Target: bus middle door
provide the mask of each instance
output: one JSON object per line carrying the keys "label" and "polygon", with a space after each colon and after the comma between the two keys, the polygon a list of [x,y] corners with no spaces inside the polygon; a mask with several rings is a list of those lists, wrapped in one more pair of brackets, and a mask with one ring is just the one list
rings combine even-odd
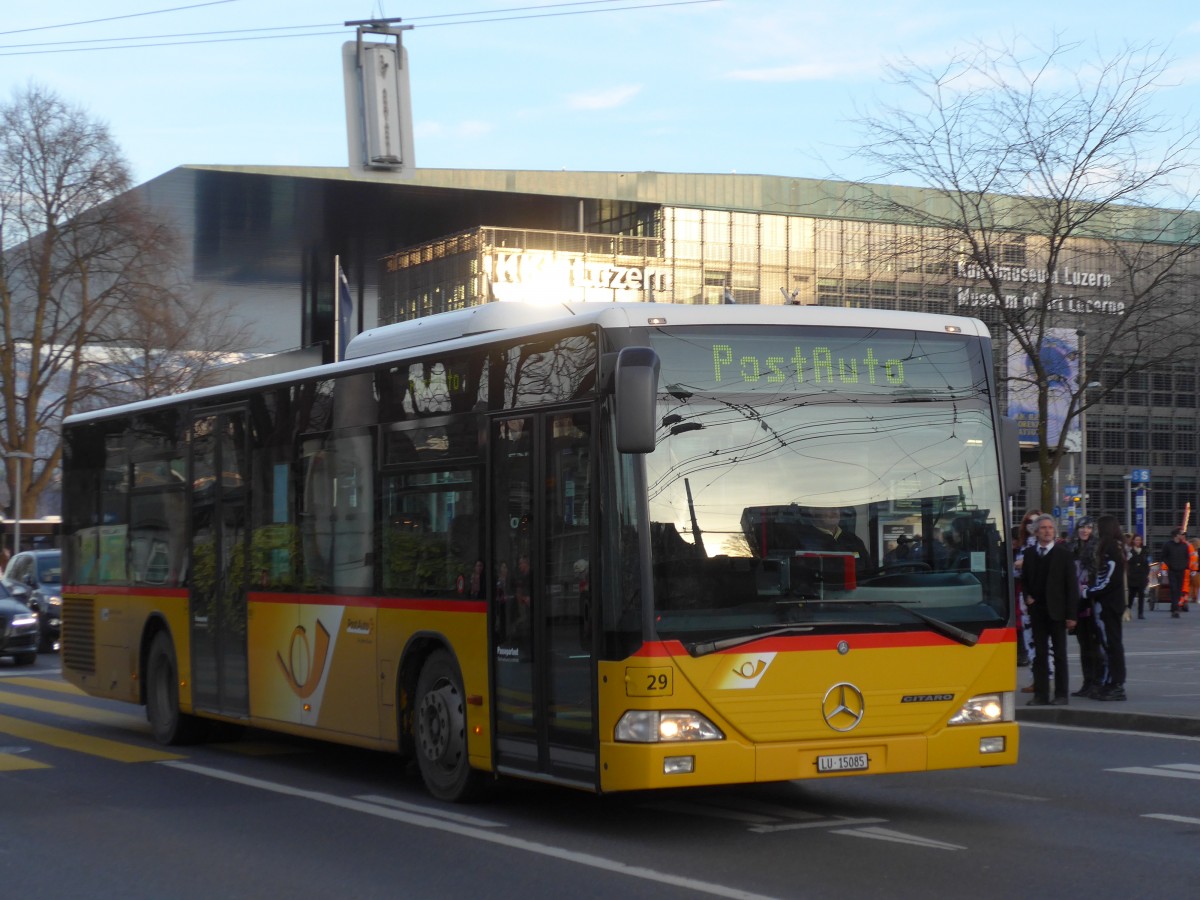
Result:
{"label": "bus middle door", "polygon": [[248,711],[246,589],[247,535],[247,507],[246,492],[249,481],[249,460],[245,410],[233,409],[196,417],[191,424],[191,556],[189,569],[192,676],[193,698],[196,708],[232,716],[245,716]]}
{"label": "bus middle door", "polygon": [[590,595],[590,573],[593,557],[592,449],[593,413],[588,409],[507,417],[492,421],[491,536],[494,676],[496,759],[500,769],[544,773],[559,781],[594,787],[597,782],[595,738],[594,669]]}

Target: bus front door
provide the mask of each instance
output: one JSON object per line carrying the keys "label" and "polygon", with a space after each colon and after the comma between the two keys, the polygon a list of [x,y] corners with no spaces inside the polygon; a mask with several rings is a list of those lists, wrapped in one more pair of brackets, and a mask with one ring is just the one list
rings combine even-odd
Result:
{"label": "bus front door", "polygon": [[593,786],[597,783],[594,693],[595,675],[591,621],[590,575],[594,554],[592,451],[593,414],[585,410],[518,416],[494,420],[491,427],[492,467],[492,617],[496,758],[500,769],[542,773],[558,780]]}
{"label": "bus front door", "polygon": [[246,491],[250,477],[245,412],[239,409],[194,418],[191,427],[191,558],[188,570],[193,701],[197,709],[233,716],[246,716],[248,709],[246,605],[247,513]]}

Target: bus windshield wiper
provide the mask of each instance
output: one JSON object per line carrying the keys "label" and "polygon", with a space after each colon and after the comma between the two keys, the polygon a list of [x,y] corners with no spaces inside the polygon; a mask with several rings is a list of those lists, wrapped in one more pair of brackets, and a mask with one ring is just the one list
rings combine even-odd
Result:
{"label": "bus windshield wiper", "polygon": [[967,646],[974,646],[979,639],[979,635],[973,634],[950,623],[918,611],[905,604],[896,601],[874,600],[846,600],[837,602],[841,604],[858,605],[899,609],[930,626],[933,630],[939,633]]}
{"label": "bus windshield wiper", "polygon": [[[818,627],[871,626],[875,627],[892,626],[898,624],[892,621],[849,620],[839,621],[815,620],[810,622],[800,623],[759,631],[718,640],[697,642],[684,647],[694,658],[749,643],[760,639],[783,635],[813,631]],[[759,626],[764,629],[769,626]]]}
{"label": "bus windshield wiper", "polygon": [[806,632],[814,630],[814,625],[806,624],[802,625],[793,625],[776,628],[768,631],[761,631],[718,640],[698,642],[685,646],[691,656],[698,657],[758,640],[764,638],[800,632]]}

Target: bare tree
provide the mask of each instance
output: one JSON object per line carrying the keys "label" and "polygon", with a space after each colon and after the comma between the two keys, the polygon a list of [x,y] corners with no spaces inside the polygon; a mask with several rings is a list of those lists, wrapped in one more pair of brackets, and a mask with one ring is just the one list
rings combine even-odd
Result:
{"label": "bare tree", "polygon": [[[1170,61],[1153,47],[1130,48],[1094,63],[1078,61],[1080,46],[1055,40],[1048,49],[978,44],[936,69],[904,62],[891,68],[892,79],[909,102],[885,106],[859,120],[864,139],[858,154],[875,167],[872,182],[916,181],[921,191],[868,184],[852,203],[878,219],[898,223],[897,236],[873,264],[941,282],[961,312],[988,321],[1003,356],[1018,355],[1024,365],[1002,377],[1009,392],[1027,390],[1036,422],[1042,509],[1054,506],[1054,475],[1068,450],[1070,425],[1136,369],[1172,350],[1171,335],[1183,340],[1193,314],[1186,307],[1195,298],[1200,221],[1190,189],[1197,172],[1197,134],[1154,111],[1153,94],[1163,86]],[[1060,328],[1087,336],[1078,366],[1068,379],[1050,351]],[[1107,383],[1091,384],[1102,370]]]}
{"label": "bare tree", "polygon": [[95,336],[103,349],[93,357],[90,370],[95,393],[91,400],[106,405],[184,392],[215,383],[227,367],[243,361],[254,345],[250,323],[229,315],[227,308],[213,303],[210,298],[183,285],[168,288],[161,285],[139,297],[117,315]]}
{"label": "bare tree", "polygon": [[[130,172],[106,126],[44,88],[32,84],[14,93],[10,102],[0,106],[0,327],[4,339],[0,354],[0,452],[5,453],[10,498],[20,489],[26,514],[35,514],[41,494],[56,480],[62,449],[58,430],[63,416],[112,400],[114,383],[129,379],[128,367],[115,374],[125,348],[144,339],[186,331],[201,348],[215,343],[201,339],[196,317],[203,315],[177,287],[177,237],[174,229],[142,206],[130,192]],[[147,376],[125,400],[183,387],[173,379],[154,381]],[[9,459],[9,454],[29,454],[33,461],[19,466],[21,485],[15,483],[17,468]],[[168,350],[179,348],[164,337]]]}

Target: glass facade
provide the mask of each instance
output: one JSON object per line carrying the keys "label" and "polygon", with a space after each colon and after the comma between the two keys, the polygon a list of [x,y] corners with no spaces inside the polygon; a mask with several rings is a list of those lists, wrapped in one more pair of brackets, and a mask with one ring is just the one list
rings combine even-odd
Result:
{"label": "glass facade", "polygon": [[[982,318],[993,331],[996,367],[1003,374],[1009,348],[1002,313],[952,233],[904,223],[855,201],[848,185],[797,178],[643,172],[631,173],[419,170],[405,181],[347,180],[343,170],[278,168],[180,167],[136,189],[181,228],[187,279],[232,313],[252,320],[264,353],[316,347],[332,359],[335,258],[350,278],[355,305],[354,330],[509,297],[591,301],[656,300],[679,303],[815,304],[961,314]],[[1184,502],[1200,508],[1197,486],[1200,359],[1194,340],[1160,330],[1102,360],[1100,337],[1119,312],[1113,305],[1137,289],[1116,278],[1122,247],[1103,237],[1108,230],[1141,228],[1164,259],[1178,253],[1186,259],[1166,291],[1189,308],[1196,307],[1200,271],[1178,249],[1191,219],[1174,211],[1135,211],[1093,223],[1098,237],[1061,248],[1055,264],[1067,302],[1047,319],[1047,328],[1088,330],[1087,380],[1100,382],[1108,394],[1087,412],[1086,477],[1090,513],[1112,512],[1125,521],[1125,474],[1150,468],[1149,543],[1158,544],[1181,519]],[[1033,235],[1013,235],[993,245],[1005,304],[1021,304],[1038,289],[1037,272],[1046,270],[1047,242]],[[1082,470],[1076,453],[1060,468],[1059,487],[1076,484]],[[1021,511],[1038,503],[1034,480],[1015,502]],[[914,207],[937,198],[895,188]]]}
{"label": "glass facade", "polygon": [[[1003,314],[977,268],[967,263],[955,236],[932,228],[883,222],[731,210],[588,200],[580,221],[586,233],[484,226],[403,250],[382,259],[379,322],[383,324],[496,300],[591,301],[651,301],[694,304],[808,304],[969,315],[986,321],[994,337],[995,364],[1002,374],[1009,350]],[[1123,475],[1134,467],[1152,469],[1154,490],[1147,517],[1149,543],[1164,539],[1188,501],[1198,506],[1196,437],[1200,422],[1195,390],[1200,381],[1200,359],[1163,354],[1141,359],[1146,350],[1132,347],[1125,357],[1112,353],[1088,361],[1088,375],[1111,392],[1087,413],[1086,474],[1090,514],[1111,513],[1124,522],[1127,514]],[[1055,327],[1103,332],[1110,317],[1121,315],[1123,290],[1110,270],[1111,242],[1098,239],[1065,247],[1053,272],[1057,309],[1047,322]],[[1047,247],[1039,238],[1016,235],[997,244],[998,265],[1008,309],[1029,303],[1045,282]],[[1174,302],[1194,304],[1200,272],[1188,269],[1171,294]],[[1069,454],[1059,472],[1062,490],[1080,476],[1078,454]],[[1016,497],[1017,510],[1039,505],[1035,478]]]}
{"label": "glass facade", "polygon": [[[386,324],[502,299],[565,301],[653,301],[696,304],[745,303],[822,305],[941,312],[969,304],[966,314],[979,315],[977,295],[968,290],[969,279],[956,278],[956,253],[944,236],[911,226],[722,210],[661,207],[651,216],[631,212],[592,222],[598,228],[636,231],[571,232],[484,226],[397,251],[381,260],[379,324]],[[1011,266],[1025,263],[1024,241],[1004,247]]]}

